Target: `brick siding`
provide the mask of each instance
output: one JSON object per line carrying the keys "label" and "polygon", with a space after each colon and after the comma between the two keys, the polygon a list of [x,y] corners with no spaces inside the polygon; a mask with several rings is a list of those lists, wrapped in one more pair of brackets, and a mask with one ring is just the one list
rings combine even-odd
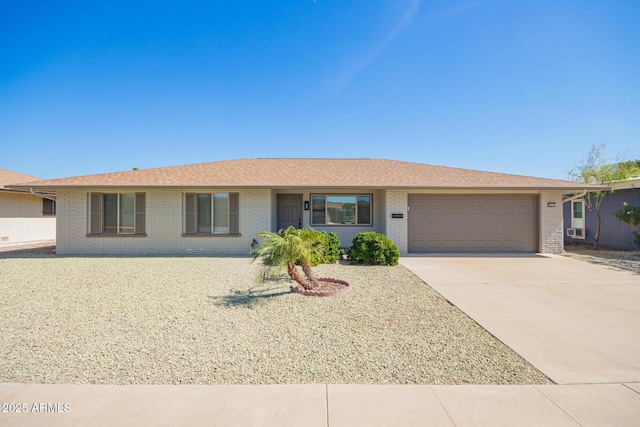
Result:
{"label": "brick siding", "polygon": [[[270,190],[266,189],[223,190],[207,188],[207,192],[239,192],[239,203],[240,209],[239,224],[241,236],[183,236],[183,194],[187,192],[206,192],[201,189],[122,189],[121,192],[146,192],[145,228],[146,236],[87,236],[88,224],[88,192],[84,190],[59,190],[57,194],[58,219],[57,224],[57,254],[248,254],[252,240],[256,238],[259,231],[269,230],[271,222]],[[103,192],[119,192],[113,188]]]}
{"label": "brick siding", "polygon": [[[561,254],[564,249],[563,224],[563,214],[562,191],[554,190],[543,190],[540,194],[540,216],[540,253],[551,254]],[[549,207],[548,203],[555,203],[555,207]]]}
{"label": "brick siding", "polygon": [[[408,254],[408,216],[407,212],[408,202],[408,192],[401,190],[387,190],[386,217],[386,230],[385,234],[397,245],[401,254]],[[402,213],[404,218],[392,218],[392,213]]]}
{"label": "brick siding", "polygon": [[[88,224],[88,190],[63,189],[57,192],[57,254],[248,254],[252,239],[257,238],[258,231],[271,230],[275,213],[272,207],[273,197],[270,189],[207,189],[206,192],[239,192],[240,214],[239,222],[241,236],[183,236],[183,194],[187,192],[203,192],[203,189],[184,188],[156,189],[121,189],[122,192],[142,191],[146,193],[146,236],[87,236]],[[540,253],[560,254],[563,250],[562,190],[540,191],[539,222],[539,249]],[[396,243],[402,255],[408,253],[408,190],[387,190],[383,210],[385,217],[383,224],[385,234]],[[403,213],[403,219],[391,218],[392,213]],[[555,202],[555,207],[548,207],[548,202]],[[119,192],[113,188],[103,192]]]}

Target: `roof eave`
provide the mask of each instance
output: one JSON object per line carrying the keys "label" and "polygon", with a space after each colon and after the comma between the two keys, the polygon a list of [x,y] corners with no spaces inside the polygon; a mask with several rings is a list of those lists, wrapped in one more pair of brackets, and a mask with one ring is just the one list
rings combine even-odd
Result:
{"label": "roof eave", "polygon": [[0,192],[13,193],[30,193],[29,189],[15,189],[6,187],[2,187],[1,189],[0,187]]}
{"label": "roof eave", "polygon": [[271,184],[267,185],[261,184],[196,184],[183,183],[170,185],[162,184],[102,184],[80,185],[75,184],[69,185],[13,185],[7,186],[6,190],[13,191],[28,191],[32,189],[42,192],[54,192],[58,190],[65,190],[82,189],[86,190],[97,189],[139,188],[254,188],[265,188],[269,189],[278,188],[359,188],[373,189],[432,190],[479,191],[537,191],[546,190],[572,192],[585,190],[590,191],[607,191],[612,188],[608,186],[587,184],[571,186],[489,186],[485,185],[477,186],[444,186],[386,185],[330,184],[311,185],[303,184]]}

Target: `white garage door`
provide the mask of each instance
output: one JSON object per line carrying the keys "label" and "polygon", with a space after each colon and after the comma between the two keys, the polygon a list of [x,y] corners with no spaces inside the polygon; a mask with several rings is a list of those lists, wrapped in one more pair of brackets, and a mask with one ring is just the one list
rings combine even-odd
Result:
{"label": "white garage door", "polygon": [[484,195],[480,196],[462,195],[414,195],[409,195],[408,227],[409,231],[409,252],[417,253],[424,252],[538,252],[538,197],[530,195]]}

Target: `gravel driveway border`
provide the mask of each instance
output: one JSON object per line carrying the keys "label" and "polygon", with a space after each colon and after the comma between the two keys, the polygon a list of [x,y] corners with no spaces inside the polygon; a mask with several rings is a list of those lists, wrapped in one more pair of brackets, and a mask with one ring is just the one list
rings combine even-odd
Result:
{"label": "gravel driveway border", "polygon": [[625,251],[602,248],[597,250],[593,249],[592,245],[580,244],[565,244],[565,254],[570,257],[582,260],[588,262],[605,266],[634,272],[640,274],[640,250],[633,250]]}

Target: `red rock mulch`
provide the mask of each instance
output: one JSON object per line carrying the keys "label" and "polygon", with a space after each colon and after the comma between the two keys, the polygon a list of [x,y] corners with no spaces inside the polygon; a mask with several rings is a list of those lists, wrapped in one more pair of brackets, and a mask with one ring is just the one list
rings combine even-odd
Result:
{"label": "red rock mulch", "polygon": [[332,278],[321,278],[317,279],[321,286],[312,290],[306,290],[297,283],[294,282],[291,287],[291,291],[308,296],[318,296],[322,297],[344,295],[348,294],[352,289],[352,285],[348,282],[343,280]]}

